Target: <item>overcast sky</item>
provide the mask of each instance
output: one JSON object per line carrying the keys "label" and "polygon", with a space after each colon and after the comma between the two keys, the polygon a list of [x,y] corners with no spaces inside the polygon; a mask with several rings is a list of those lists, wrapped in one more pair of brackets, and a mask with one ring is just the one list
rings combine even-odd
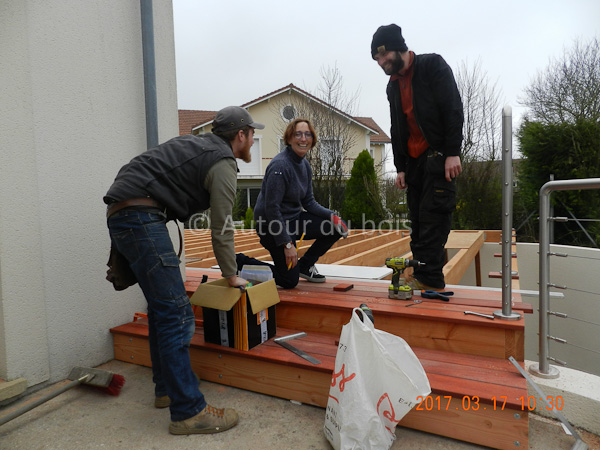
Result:
{"label": "overcast sky", "polygon": [[504,105],[512,106],[515,129],[524,110],[516,103],[525,86],[578,38],[586,42],[594,36],[600,37],[600,0],[362,0],[308,0],[296,2],[262,0],[250,1],[231,0],[225,1],[173,0],[175,35],[178,102],[179,109],[217,110],[227,105],[240,105],[292,83],[313,93],[321,80],[320,69],[336,66],[342,74],[345,89],[349,94],[360,90],[360,101],[355,115],[371,117],[389,134],[389,109],[385,92],[387,77],[370,56],[370,43],[377,26],[395,23],[400,26],[409,49],[419,53],[439,53],[455,71],[463,61],[473,65],[478,59],[490,82],[502,90]]}

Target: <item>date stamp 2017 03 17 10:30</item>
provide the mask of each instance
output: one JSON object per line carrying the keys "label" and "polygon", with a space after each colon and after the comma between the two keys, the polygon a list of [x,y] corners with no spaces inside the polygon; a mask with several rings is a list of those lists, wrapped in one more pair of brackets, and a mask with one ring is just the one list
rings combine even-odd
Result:
{"label": "date stamp 2017 03 17 10:30", "polygon": [[[508,399],[507,396],[497,396],[492,397],[488,400],[483,401],[477,396],[465,396],[458,398],[459,402],[451,402],[455,397],[448,395],[444,396],[440,395],[430,395],[425,397],[421,396],[417,397],[417,403],[415,409],[419,411],[435,411],[452,410],[477,411],[481,409],[498,410],[504,410]],[[554,410],[562,411],[564,404],[562,396],[547,396],[546,399],[529,396],[522,396],[516,399],[520,402],[521,410],[531,411],[545,409],[549,411]]]}

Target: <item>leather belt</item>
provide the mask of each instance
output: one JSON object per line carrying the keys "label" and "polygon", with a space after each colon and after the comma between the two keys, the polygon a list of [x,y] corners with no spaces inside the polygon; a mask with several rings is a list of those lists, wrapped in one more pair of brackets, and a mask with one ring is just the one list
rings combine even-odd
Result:
{"label": "leather belt", "polygon": [[153,207],[162,210],[165,208],[153,199],[148,197],[144,198],[137,198],[125,200],[109,204],[106,215],[107,215],[107,218],[114,214],[120,210],[125,208],[139,206]]}

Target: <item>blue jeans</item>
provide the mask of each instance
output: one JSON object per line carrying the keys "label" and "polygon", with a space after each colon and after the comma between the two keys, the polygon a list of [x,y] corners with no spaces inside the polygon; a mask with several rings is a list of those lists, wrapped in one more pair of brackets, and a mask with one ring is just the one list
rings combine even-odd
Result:
{"label": "blue jeans", "polygon": [[192,370],[189,353],[189,345],[195,331],[195,318],[181,275],[178,258],[175,252],[166,227],[166,218],[164,214],[131,209],[124,209],[112,215],[108,220],[108,226],[112,243],[126,258],[135,275],[148,303],[149,342],[156,396],[168,395],[171,401],[170,405],[171,421],[180,421],[192,417],[203,410],[206,404],[203,394],[199,390],[198,381]]}

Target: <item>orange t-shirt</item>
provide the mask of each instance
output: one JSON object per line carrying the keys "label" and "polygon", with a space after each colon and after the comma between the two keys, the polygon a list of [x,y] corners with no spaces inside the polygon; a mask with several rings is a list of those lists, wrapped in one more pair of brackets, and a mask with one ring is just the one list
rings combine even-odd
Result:
{"label": "orange t-shirt", "polygon": [[407,122],[409,134],[408,143],[408,152],[409,156],[416,158],[422,154],[428,148],[428,144],[418,125],[414,114],[413,103],[412,79],[414,66],[413,67],[414,53],[410,51],[410,56],[409,67],[405,74],[392,76],[392,80],[398,80],[401,96],[402,108],[407,117]]}

